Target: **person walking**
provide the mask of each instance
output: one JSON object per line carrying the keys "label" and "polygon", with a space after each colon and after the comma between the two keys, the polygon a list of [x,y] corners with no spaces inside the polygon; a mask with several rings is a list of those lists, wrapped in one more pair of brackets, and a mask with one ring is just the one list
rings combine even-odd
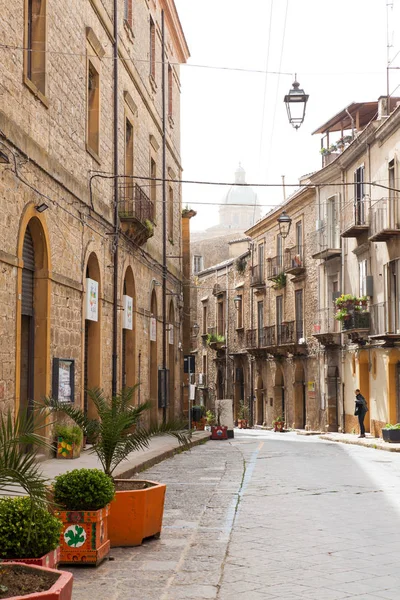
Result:
{"label": "person walking", "polygon": [[360,429],[360,433],[359,438],[365,438],[365,431],[364,420],[365,416],[368,411],[367,403],[363,395],[361,394],[360,389],[355,389],[355,410],[354,414],[359,417],[358,418]]}

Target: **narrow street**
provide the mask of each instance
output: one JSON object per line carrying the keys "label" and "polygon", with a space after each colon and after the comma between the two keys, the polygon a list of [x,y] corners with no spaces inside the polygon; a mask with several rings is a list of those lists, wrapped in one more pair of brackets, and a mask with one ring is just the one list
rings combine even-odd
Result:
{"label": "narrow street", "polygon": [[318,438],[259,431],[236,432],[236,438],[227,443],[212,442],[176,456],[145,472],[145,478],[168,483],[164,526],[161,539],[147,541],[142,547],[112,550],[112,559],[96,570],[87,568],[74,569],[74,600],[116,600],[140,598],[147,600],[213,599],[232,600],[240,596],[248,600],[300,598],[330,600],[356,598],[361,600],[398,599],[400,586],[399,560],[400,556],[400,455],[323,441]]}

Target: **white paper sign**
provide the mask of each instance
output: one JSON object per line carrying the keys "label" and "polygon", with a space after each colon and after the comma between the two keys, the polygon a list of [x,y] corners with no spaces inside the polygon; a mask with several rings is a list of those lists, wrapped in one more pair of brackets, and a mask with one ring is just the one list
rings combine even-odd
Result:
{"label": "white paper sign", "polygon": [[99,303],[98,294],[98,282],[88,278],[86,280],[86,307],[85,316],[86,320],[98,321],[98,301]]}
{"label": "white paper sign", "polygon": [[123,295],[123,329],[132,330],[133,328],[133,298],[127,295]]}
{"label": "white paper sign", "polygon": [[152,317],[150,319],[150,341],[151,341],[155,342],[157,339],[157,322],[156,318]]}
{"label": "white paper sign", "polygon": [[172,345],[174,344],[174,326],[171,324],[169,324],[169,344]]}

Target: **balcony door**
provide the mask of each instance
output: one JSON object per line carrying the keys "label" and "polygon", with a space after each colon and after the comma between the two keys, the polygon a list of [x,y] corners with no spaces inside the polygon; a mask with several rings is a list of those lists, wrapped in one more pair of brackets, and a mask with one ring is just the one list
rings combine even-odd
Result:
{"label": "balcony door", "polygon": [[396,194],[393,190],[397,187],[396,185],[395,168],[395,162],[393,158],[388,164],[388,185],[389,189],[388,194],[389,209],[388,213],[389,217],[389,228],[398,228],[398,214],[397,199]]}
{"label": "balcony door", "polygon": [[327,240],[328,248],[335,249],[340,248],[340,233],[339,204],[339,195],[335,195],[328,199],[327,204]]}
{"label": "balcony door", "polygon": [[364,188],[364,183],[365,175],[364,164],[355,170],[354,175],[354,200],[355,222],[356,225],[361,225],[365,224],[365,216],[364,195],[365,197]]}
{"label": "balcony door", "polygon": [[259,282],[263,282],[264,280],[264,243],[258,245],[258,278]]}
{"label": "balcony door", "polygon": [[281,267],[282,269],[283,263],[283,241],[282,237],[279,233],[277,236],[277,249],[276,247],[277,255],[277,266],[279,267],[279,271]]}
{"label": "balcony door", "polygon": [[296,341],[298,344],[300,339],[304,338],[303,315],[303,290],[297,290],[295,293],[295,307],[296,329]]}
{"label": "balcony door", "polygon": [[388,332],[393,333],[400,332],[400,325],[399,321],[400,311],[400,295],[399,291],[400,279],[400,260],[396,260],[389,263],[388,272]]}
{"label": "balcony door", "polygon": [[282,330],[283,310],[283,297],[281,296],[277,296],[276,299],[276,316],[277,332],[277,336],[278,346],[281,342],[282,336]]}
{"label": "balcony door", "polygon": [[257,333],[258,339],[258,347],[262,346],[262,341],[264,322],[264,314],[263,301],[259,301],[257,304],[258,329]]}

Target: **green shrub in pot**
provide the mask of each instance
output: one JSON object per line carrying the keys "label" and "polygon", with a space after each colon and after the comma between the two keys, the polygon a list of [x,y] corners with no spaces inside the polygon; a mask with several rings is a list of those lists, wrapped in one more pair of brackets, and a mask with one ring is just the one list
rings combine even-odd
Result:
{"label": "green shrub in pot", "polygon": [[55,428],[55,435],[57,438],[60,437],[69,444],[74,444],[79,445],[82,443],[83,435],[82,429],[76,425],[65,425],[57,424]]}
{"label": "green shrub in pot", "polygon": [[98,469],[76,469],[56,477],[54,485],[54,502],[67,510],[76,511],[96,511],[106,506],[113,499],[115,492],[115,488],[112,479],[102,471]]}
{"label": "green shrub in pot", "polygon": [[45,508],[35,507],[29,497],[7,497],[0,499],[0,559],[24,559],[38,558],[57,548],[63,523],[55,517]]}

